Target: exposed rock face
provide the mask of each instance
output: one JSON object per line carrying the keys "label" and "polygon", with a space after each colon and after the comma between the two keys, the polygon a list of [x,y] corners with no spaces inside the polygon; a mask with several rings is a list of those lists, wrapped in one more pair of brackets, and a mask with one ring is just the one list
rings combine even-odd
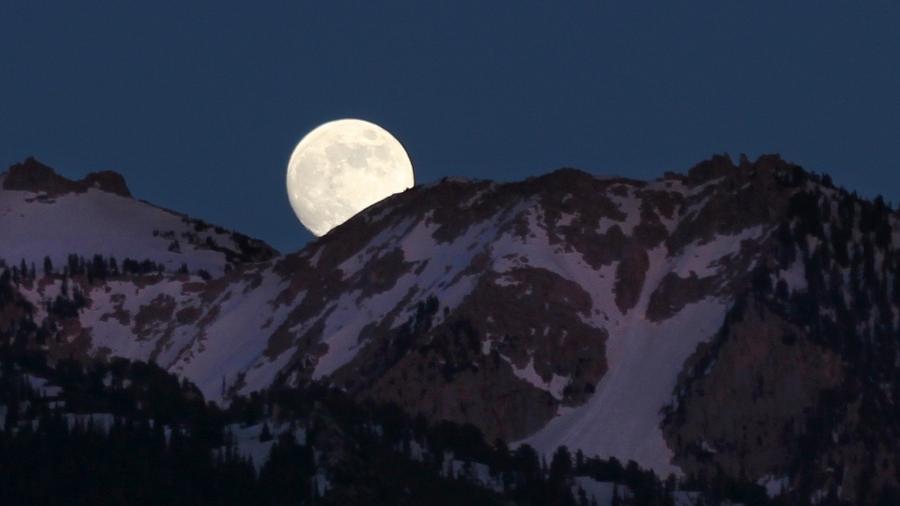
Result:
{"label": "exposed rock face", "polygon": [[638,303],[642,288],[646,279],[646,274],[649,267],[649,258],[646,250],[635,245],[625,251],[622,259],[617,268],[615,289],[616,303],[620,311],[625,314]]}
{"label": "exposed rock face", "polygon": [[123,176],[112,171],[103,171],[88,174],[83,180],[73,181],[59,175],[51,168],[32,158],[28,158],[24,162],[13,165],[9,168],[3,181],[3,189],[43,193],[51,197],[69,193],[81,193],[90,188],[95,188],[125,197],[132,197]]}
{"label": "exposed rock face", "polygon": [[83,180],[86,187],[94,187],[107,192],[112,193],[126,197],[130,197],[131,195],[124,178],[118,173],[111,171],[101,171],[99,172],[89,173]]}
{"label": "exposed rock face", "polygon": [[685,277],[670,272],[661,280],[659,286],[652,294],[647,309],[647,317],[652,321],[664,321],[681,311],[687,305],[696,302],[704,298],[713,291],[716,280],[711,278],[700,278],[692,271]]}
{"label": "exposed rock face", "polygon": [[771,249],[763,250],[750,287],[742,292],[715,341],[698,346],[680,374],[674,406],[667,408],[663,430],[680,466],[694,474],[714,475],[719,470],[764,484],[775,491],[783,487],[794,502],[844,501],[855,504],[875,504],[885,487],[896,487],[900,436],[897,426],[898,338],[900,334],[900,256],[897,249],[900,228],[897,214],[879,200],[867,203],[831,186],[826,180],[810,181],[795,173],[784,173],[781,180],[795,188]]}
{"label": "exposed rock face", "polygon": [[679,383],[683,389],[677,409],[673,411],[666,426],[666,435],[681,467],[696,474],[713,464],[732,476],[745,476],[754,482],[768,476],[787,476],[793,456],[799,451],[797,434],[806,430],[806,414],[816,406],[821,396],[841,383],[844,375],[842,360],[838,354],[812,343],[802,328],[794,326],[772,311],[752,301],[733,314],[719,338],[712,343],[704,343],[685,365],[685,372]]}
{"label": "exposed rock face", "polygon": [[[798,472],[797,453],[821,430],[802,430],[823,413],[834,413],[833,392],[861,404],[836,431],[870,434],[864,445],[842,444],[816,454],[811,469],[823,470],[829,460],[854,459],[864,451],[889,456],[900,438],[865,432],[872,406],[892,414],[894,389],[859,385],[895,384],[900,290],[896,245],[900,232],[896,213],[879,204],[862,202],[779,158],[768,156],[735,165],[724,156],[702,162],[685,175],[671,174],[652,182],[597,177],[568,168],[517,183],[449,180],[407,191],[374,205],[295,254],[255,258],[259,263],[234,261],[229,271],[205,280],[192,272],[68,280],[86,300],[75,312],[47,304],[63,291],[60,274],[16,284],[16,295],[34,306],[28,318],[40,331],[15,331],[68,353],[150,359],[194,381],[211,400],[222,400],[279,383],[297,385],[317,380],[334,384],[361,398],[396,401],[412,413],[478,425],[488,436],[527,441],[548,454],[561,444],[593,454],[634,460],[659,472],[724,472],[758,479],[788,477],[788,487],[799,492],[823,483],[849,492],[864,488],[858,478],[823,478],[828,473]],[[892,484],[888,470],[868,474]],[[862,370],[878,371],[875,384]]]}
{"label": "exposed rock face", "polygon": [[[350,389],[383,399],[393,400],[413,411],[441,419],[472,423],[482,428],[490,438],[516,439],[529,435],[542,426],[561,404],[579,405],[591,394],[606,368],[604,349],[605,331],[583,323],[578,315],[589,315],[591,297],[577,285],[548,270],[521,268],[510,272],[502,283],[492,277],[481,282],[452,314],[434,327],[428,304],[406,325],[384,337],[374,332],[367,339],[373,340],[352,363],[360,365],[339,370],[332,378]],[[437,299],[432,299],[430,310],[437,310]]]}

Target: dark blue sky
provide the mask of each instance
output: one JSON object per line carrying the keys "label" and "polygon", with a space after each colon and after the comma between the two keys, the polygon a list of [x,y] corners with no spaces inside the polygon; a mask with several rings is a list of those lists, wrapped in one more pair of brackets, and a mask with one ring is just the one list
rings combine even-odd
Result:
{"label": "dark blue sky", "polygon": [[289,2],[175,1],[129,2],[6,0],[0,3],[0,165],[5,166],[33,154],[71,177],[102,168],[123,172],[137,197],[257,236],[288,252],[311,238],[293,217],[283,187],[286,162],[297,140],[322,121],[355,116],[382,124],[404,143],[415,165],[418,183],[453,175],[512,180],[566,166],[649,179],[667,170],[682,170],[715,152],[744,153],[778,152],[808,168],[831,173],[838,184],[900,202],[900,3],[892,0],[742,1],[454,1],[450,2],[294,1]]}

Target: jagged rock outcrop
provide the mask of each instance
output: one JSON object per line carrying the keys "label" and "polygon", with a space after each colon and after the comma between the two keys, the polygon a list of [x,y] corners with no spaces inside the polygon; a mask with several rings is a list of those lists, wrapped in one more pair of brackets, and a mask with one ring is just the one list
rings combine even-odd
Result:
{"label": "jagged rock outcrop", "polygon": [[91,188],[96,188],[102,191],[130,198],[131,194],[123,177],[118,173],[110,171],[91,172],[81,180],[73,181],[59,175],[51,168],[32,157],[28,157],[24,162],[12,165],[8,170],[3,179],[3,189],[41,193],[49,197],[53,197],[68,193],[82,193]]}

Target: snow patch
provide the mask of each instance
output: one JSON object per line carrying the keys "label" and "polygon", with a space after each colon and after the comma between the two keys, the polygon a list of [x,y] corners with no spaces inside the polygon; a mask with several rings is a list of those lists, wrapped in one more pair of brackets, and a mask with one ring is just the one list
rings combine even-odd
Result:
{"label": "snow patch", "polygon": [[614,495],[620,499],[624,499],[632,496],[630,489],[625,485],[604,481],[599,481],[593,478],[586,476],[575,476],[572,486],[573,495],[577,500],[580,495],[579,490],[583,492],[589,503],[594,500],[598,506],[612,506]]}
{"label": "snow patch", "polygon": [[779,478],[772,475],[765,475],[756,482],[765,488],[768,496],[771,498],[777,497],[789,489],[790,481],[788,477],[784,476]]}
{"label": "snow patch", "polygon": [[516,368],[514,364],[505,356],[500,356],[509,363],[515,376],[542,390],[546,391],[558,400],[563,400],[563,391],[570,381],[570,377],[561,376],[554,373],[549,381],[545,381],[537,372],[534,367],[534,361],[533,357],[529,357],[528,363],[523,368]]}

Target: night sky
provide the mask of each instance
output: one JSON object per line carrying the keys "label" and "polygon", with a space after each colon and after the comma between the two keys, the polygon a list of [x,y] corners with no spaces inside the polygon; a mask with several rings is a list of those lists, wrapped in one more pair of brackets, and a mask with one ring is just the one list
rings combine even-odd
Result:
{"label": "night sky", "polygon": [[0,165],[5,167],[32,154],[72,178],[101,168],[121,171],[137,197],[264,239],[283,251],[295,250],[311,239],[293,215],[284,190],[285,165],[296,142],[319,122],[356,116],[382,125],[404,143],[415,165],[417,182],[430,182],[451,174],[511,181],[567,165],[598,173],[653,179],[666,170],[683,170],[714,153],[778,153],[808,168],[831,173],[837,183],[871,197],[879,193],[897,203],[900,197],[900,2],[890,1],[545,1],[274,2],[188,1],[127,2],[4,0],[0,5]]}

